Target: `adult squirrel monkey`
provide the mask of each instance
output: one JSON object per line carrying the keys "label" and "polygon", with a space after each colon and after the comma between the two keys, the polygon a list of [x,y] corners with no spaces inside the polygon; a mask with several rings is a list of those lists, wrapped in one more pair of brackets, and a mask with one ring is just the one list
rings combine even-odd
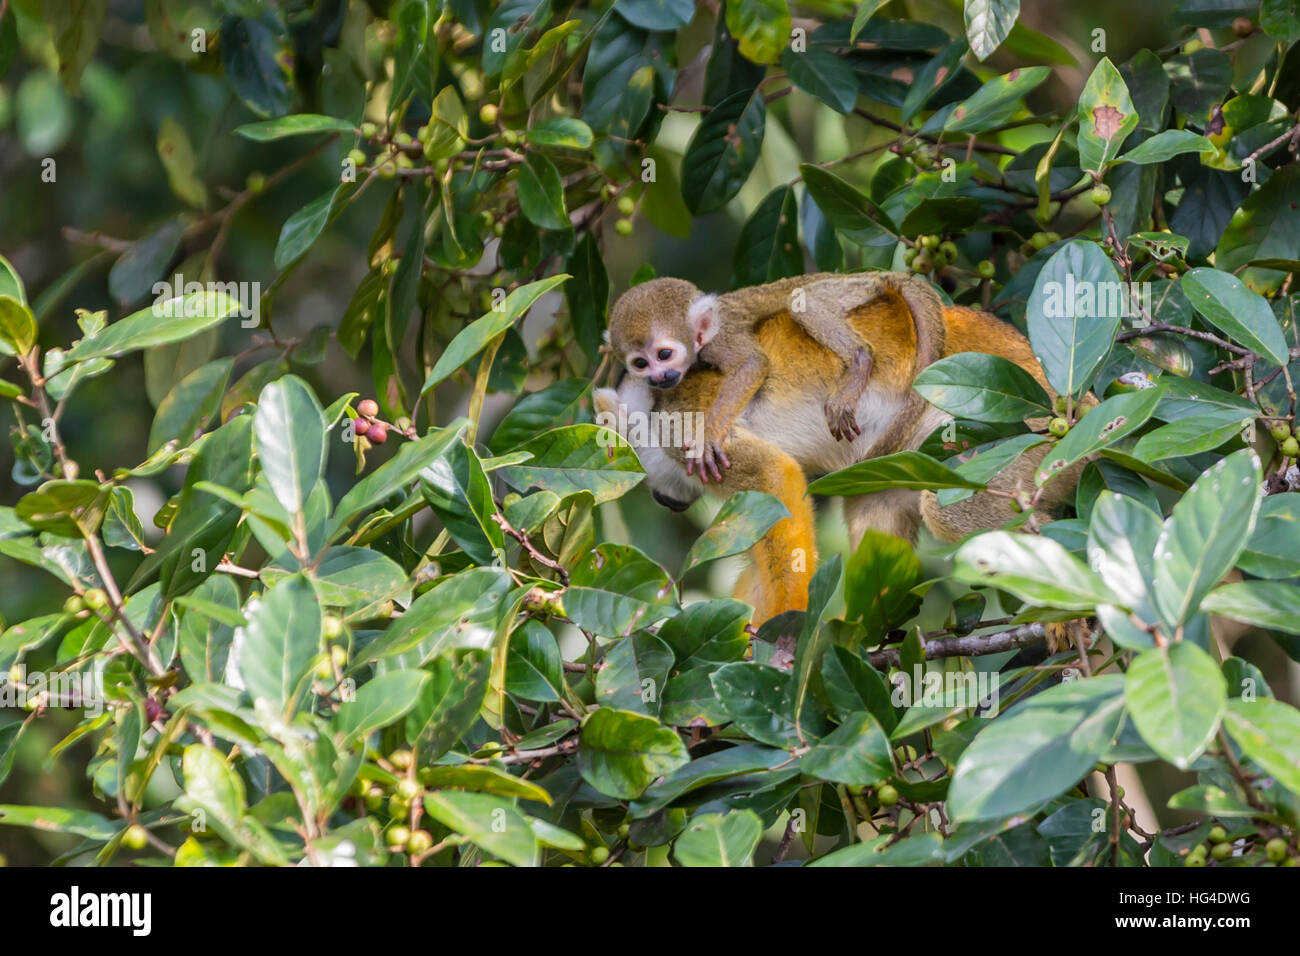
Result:
{"label": "adult squirrel monkey", "polygon": [[[693,368],[703,365],[722,372],[695,454],[687,459],[687,475],[693,474],[698,463],[701,481],[719,481],[731,461],[723,446],[737,419],[763,385],[771,368],[771,355],[758,343],[757,332],[774,317],[785,316],[840,363],[838,377],[824,397],[823,412],[832,439],[851,443],[862,436],[857,411],[882,351],[889,353],[895,343],[874,337],[847,319],[851,311],[866,302],[891,294],[904,298],[916,327],[908,352],[912,359],[911,378],[942,354],[945,330],[940,299],[927,284],[910,273],[901,273],[817,274],[793,277],[720,295],[707,295],[685,280],[659,277],[634,287],[621,296],[611,311],[608,337],[611,350],[631,375],[658,389],[676,388]],[[926,406],[916,395],[895,430],[881,438],[896,442],[918,421]],[[898,449],[883,445],[876,455]]]}
{"label": "adult squirrel monkey", "polygon": [[[813,339],[791,315],[779,313],[757,327],[754,338],[768,360],[766,379],[742,411],[723,449],[732,464],[713,490],[723,498],[742,489],[773,493],[790,512],[753,551],[753,567],[742,579],[736,595],[755,607],[755,622],[807,605],[807,586],[816,566],[812,511],[807,497],[805,475],[824,474],[882,454],[916,448],[951,417],[925,402],[911,389],[918,328],[913,304],[928,292],[943,322],[943,355],[978,351],[1001,356],[1024,368],[1055,398],[1025,336],[994,316],[962,307],[943,307],[933,290],[923,284],[908,286],[909,296],[892,289],[849,310],[846,319],[873,348],[873,372],[854,410],[862,432],[849,441],[836,440],[825,427],[824,404],[841,386],[844,362]],[[914,541],[921,521],[941,540],[954,541],[973,531],[1000,527],[1016,516],[1009,498],[981,492],[940,509],[935,493],[898,489],[844,499],[844,511],[854,549],[869,528]],[[616,389],[597,389],[594,399],[598,423],[617,427],[639,413],[685,419],[713,408],[726,383],[725,371],[698,366],[673,389],[653,389],[645,377],[626,375]],[[682,511],[705,491],[704,483],[686,470],[691,452],[680,444],[640,443],[637,448],[656,502]],[[1034,472],[1051,445],[1043,444],[1024,453],[989,483],[994,490],[1035,492]],[[1035,512],[1042,521],[1073,492],[1082,463],[1052,479],[1039,497]],[[922,411],[912,414],[914,398]]]}

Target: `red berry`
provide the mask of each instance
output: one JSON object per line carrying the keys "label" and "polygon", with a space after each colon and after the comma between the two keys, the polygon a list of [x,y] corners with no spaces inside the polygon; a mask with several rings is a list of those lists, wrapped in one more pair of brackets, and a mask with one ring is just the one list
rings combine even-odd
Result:
{"label": "red berry", "polygon": [[388,431],[387,427],[379,423],[375,423],[368,428],[366,436],[372,444],[382,444],[386,442]]}
{"label": "red berry", "polygon": [[363,399],[357,404],[356,409],[359,415],[368,418],[376,416],[379,412],[379,407],[376,401],[372,399]]}

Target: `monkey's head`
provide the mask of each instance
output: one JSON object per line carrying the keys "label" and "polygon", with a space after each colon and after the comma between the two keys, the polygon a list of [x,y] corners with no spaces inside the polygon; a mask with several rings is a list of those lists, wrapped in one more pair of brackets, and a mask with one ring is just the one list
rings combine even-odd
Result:
{"label": "monkey's head", "polygon": [[718,326],[717,296],[702,294],[692,283],[674,278],[655,278],[629,289],[614,304],[609,321],[608,340],[615,358],[624,362],[629,373],[656,388],[671,388],[677,384],[694,363],[698,353],[716,334]]}

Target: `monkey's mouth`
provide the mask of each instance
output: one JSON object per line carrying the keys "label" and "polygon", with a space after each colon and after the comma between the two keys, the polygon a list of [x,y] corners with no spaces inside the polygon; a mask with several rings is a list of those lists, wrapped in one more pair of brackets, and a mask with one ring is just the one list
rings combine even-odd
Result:
{"label": "monkey's mouth", "polygon": [[658,380],[650,379],[649,384],[654,388],[661,390],[666,390],[671,388],[678,384],[678,380],[674,379],[670,381],[666,380]]}
{"label": "monkey's mouth", "polygon": [[689,503],[683,502],[665,495],[657,491],[652,491],[652,499],[658,504],[672,511],[680,513],[684,511],[689,507]]}

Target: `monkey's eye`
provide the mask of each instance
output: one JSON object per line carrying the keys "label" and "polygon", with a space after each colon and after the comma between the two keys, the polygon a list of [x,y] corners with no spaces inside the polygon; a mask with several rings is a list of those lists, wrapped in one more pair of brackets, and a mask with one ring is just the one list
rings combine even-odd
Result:
{"label": "monkey's eye", "polygon": [[632,367],[642,370],[648,367],[649,363],[645,358],[637,357],[631,361]]}
{"label": "monkey's eye", "polygon": [[662,361],[669,361],[673,356],[673,349],[665,348],[658,351],[658,358]]}

